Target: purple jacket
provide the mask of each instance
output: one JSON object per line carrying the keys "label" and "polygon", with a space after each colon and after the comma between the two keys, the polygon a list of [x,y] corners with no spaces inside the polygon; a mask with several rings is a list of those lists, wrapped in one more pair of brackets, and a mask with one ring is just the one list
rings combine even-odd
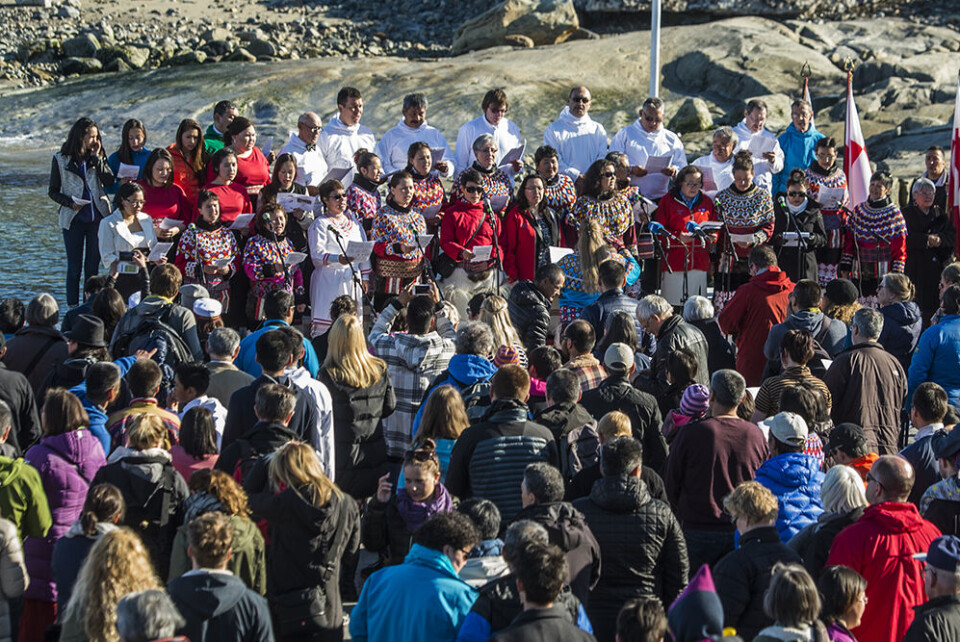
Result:
{"label": "purple jacket", "polygon": [[56,601],[56,591],[51,562],[54,546],[57,540],[68,532],[72,524],[80,516],[90,482],[99,468],[105,464],[105,456],[99,440],[89,430],[81,429],[58,435],[43,437],[39,443],[26,451],[25,460],[39,471],[54,522],[45,538],[26,538],[24,545],[24,555],[30,579],[30,584],[25,594],[26,598],[52,602]]}
{"label": "purple jacket", "polygon": [[828,637],[831,642],[857,642],[857,640],[849,630],[848,630],[842,625],[836,622],[834,622],[827,627],[827,631]]}

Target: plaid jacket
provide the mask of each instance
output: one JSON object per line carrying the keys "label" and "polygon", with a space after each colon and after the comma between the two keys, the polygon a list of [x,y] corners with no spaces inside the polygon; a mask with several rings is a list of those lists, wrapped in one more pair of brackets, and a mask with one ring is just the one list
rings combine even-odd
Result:
{"label": "plaid jacket", "polygon": [[578,376],[580,380],[582,393],[593,389],[597,388],[607,375],[606,371],[598,359],[593,354],[585,354],[578,357],[572,358],[565,364],[564,368],[574,371]]}
{"label": "plaid jacket", "polygon": [[424,335],[388,332],[400,310],[392,304],[385,307],[372,327],[369,337],[374,353],[386,362],[396,397],[396,411],[382,420],[388,457],[401,458],[412,442],[412,424],[425,392],[434,378],[446,369],[455,352],[455,331],[444,310],[435,313],[436,329]]}

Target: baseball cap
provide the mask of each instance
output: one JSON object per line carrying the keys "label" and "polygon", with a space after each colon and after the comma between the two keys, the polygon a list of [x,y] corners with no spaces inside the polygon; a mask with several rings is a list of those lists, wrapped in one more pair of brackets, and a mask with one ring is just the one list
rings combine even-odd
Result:
{"label": "baseball cap", "polygon": [[859,426],[853,423],[848,422],[839,424],[830,431],[827,451],[833,451],[840,449],[852,456],[864,451],[866,447],[866,439],[863,429]]}
{"label": "baseball cap", "polygon": [[796,413],[788,412],[781,412],[759,423],[763,426],[767,428],[777,441],[794,446],[800,446],[804,444],[808,435],[808,428],[804,419]]}
{"label": "baseball cap", "polygon": [[604,365],[609,371],[621,374],[629,372],[634,365],[634,352],[629,346],[623,343],[613,343],[607,349],[604,355]]}
{"label": "baseball cap", "polygon": [[953,535],[943,535],[932,541],[927,553],[921,553],[913,555],[912,558],[924,561],[929,565],[941,570],[951,573],[956,573],[960,568],[960,537]]}

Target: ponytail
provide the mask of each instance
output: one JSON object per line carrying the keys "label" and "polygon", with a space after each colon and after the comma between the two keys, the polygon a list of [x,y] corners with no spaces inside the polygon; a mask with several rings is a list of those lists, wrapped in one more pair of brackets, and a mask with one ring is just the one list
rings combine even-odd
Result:
{"label": "ponytail", "polygon": [[89,488],[79,520],[84,536],[93,537],[97,534],[98,526],[101,522],[112,523],[122,520],[125,514],[125,503],[119,488],[106,482]]}

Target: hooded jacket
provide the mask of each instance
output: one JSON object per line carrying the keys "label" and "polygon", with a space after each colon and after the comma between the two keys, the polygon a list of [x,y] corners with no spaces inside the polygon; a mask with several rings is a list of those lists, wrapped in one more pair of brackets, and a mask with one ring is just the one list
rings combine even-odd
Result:
{"label": "hooded jacket", "polygon": [[807,330],[827,353],[834,357],[842,351],[847,338],[848,330],[846,324],[840,321],[831,319],[824,331],[824,323],[825,315],[820,311],[802,310],[792,314],[784,321],[772,327],[763,348],[765,358],[779,365],[780,361],[780,346],[783,336],[790,330]]}
{"label": "hooded jacket", "polygon": [[593,120],[588,114],[582,117],[575,117],[567,106],[561,111],[557,120],[550,124],[544,132],[544,144],[554,147],[559,155],[559,170],[574,179],[585,172],[593,162],[606,156],[608,144],[607,133],[601,124]]}
{"label": "hooded jacket", "polygon": [[[258,526],[248,518],[234,515],[228,517],[234,532],[234,536],[228,570],[249,588],[260,595],[264,595],[267,589],[265,540]],[[191,561],[187,555],[188,544],[187,525],[194,516],[188,507],[185,522],[177,531],[174,541],[170,559],[170,567],[168,577],[171,581],[187,572],[191,569]],[[187,504],[191,503],[189,498]]]}
{"label": "hooded jacket", "polygon": [[745,377],[748,387],[760,385],[766,361],[762,347],[772,327],[783,322],[787,315],[789,296],[795,284],[776,265],[771,267],[756,275],[737,289],[733,297],[723,308],[717,318],[721,330],[726,334],[736,334],[737,357],[736,362],[737,370]]}
{"label": "hooded jacket", "polygon": [[497,372],[497,367],[489,360],[482,356],[469,354],[455,354],[450,360],[446,371],[439,374],[430,385],[423,397],[423,401],[414,418],[412,433],[415,437],[419,428],[426,400],[434,389],[442,385],[450,385],[460,391],[478,382],[488,380]]}
{"label": "hooded jacket", "polygon": [[777,528],[781,539],[785,544],[804,527],[816,521],[823,511],[820,492],[824,477],[816,458],[802,453],[785,453],[771,458],[764,462],[757,471],[755,480],[767,488],[777,497],[778,505]]}
{"label": "hooded jacket", "polygon": [[788,546],[802,557],[804,567],[815,581],[819,578],[828,558],[832,544],[837,534],[850,525],[856,522],[863,514],[865,507],[858,507],[844,514],[822,512],[815,522],[809,524],[787,542]]}
{"label": "hooded jacket", "polygon": [[9,368],[26,376],[35,394],[50,371],[67,357],[66,339],[54,328],[41,326],[26,326],[17,331],[14,336],[6,342],[6,351],[3,357],[3,363]]}
{"label": "hooded jacket", "polygon": [[320,133],[316,146],[321,152],[328,168],[343,167],[353,167],[353,156],[361,148],[373,151],[376,145],[376,139],[371,129],[359,123],[352,126],[347,125],[336,115],[329,120]]}
{"label": "hooded jacket", "polygon": [[715,318],[690,321],[689,323],[701,331],[707,343],[708,351],[707,361],[709,374],[721,369],[731,369],[735,367],[735,357],[733,347],[723,334]]}
{"label": "hooded jacket", "polygon": [[877,341],[891,354],[899,360],[905,371],[909,370],[912,355],[917,346],[921,333],[923,322],[920,308],[915,301],[891,303],[878,309],[883,316],[883,328]]}
{"label": "hooded jacket", "polygon": [[93,536],[87,536],[79,521],[74,522],[64,536],[58,539],[54,547],[51,563],[52,572],[55,579],[57,594],[57,612],[63,615],[69,602],[73,589],[82,567],[92,547],[103,535],[116,529],[116,525],[108,522],[98,522]]}
{"label": "hooded jacket", "polygon": [[272,641],[274,637],[270,613],[266,600],[246,587],[244,582],[227,571],[215,571],[208,569],[196,569],[171,580],[167,586],[167,591],[186,622],[177,633],[197,642],[255,642]]}
{"label": "hooded jacket", "polygon": [[567,455],[567,437],[572,431],[587,426],[596,427],[596,420],[578,403],[562,402],[546,408],[536,413],[533,419],[539,424],[549,429],[553,435],[556,442],[560,459],[560,468],[566,482],[570,481],[578,471],[572,470]]}
{"label": "hooded jacket", "polygon": [[6,402],[12,413],[12,426],[7,443],[14,447],[16,454],[21,454],[40,437],[40,421],[33,390],[26,377],[20,373],[9,369],[4,363],[0,362],[0,400]]}
{"label": "hooded jacket", "polygon": [[960,314],[951,314],[942,317],[937,324],[928,328],[922,335],[909,368],[909,381],[908,398],[912,400],[912,394],[920,384],[926,381],[936,382],[946,390],[951,405],[956,406],[960,405]]}
{"label": "hooded jacket", "polygon": [[54,577],[51,566],[54,545],[59,538],[65,535],[81,514],[88,490],[96,472],[106,461],[100,442],[89,430],[79,429],[56,435],[47,436],[26,452],[25,461],[39,472],[53,521],[47,536],[42,538],[30,537],[24,542],[24,554],[31,581],[26,593],[26,598],[52,602],[56,601],[57,595]]}
{"label": "hooded jacket", "polygon": [[306,443],[315,444],[320,442],[316,434],[318,424],[316,407],[308,394],[296,387],[288,376],[274,378],[267,375],[260,375],[249,385],[236,391],[229,400],[227,417],[221,442],[221,453],[225,453],[232,443],[250,431],[258,421],[254,411],[256,393],[263,384],[272,383],[283,385],[296,394],[296,400],[293,416],[288,425],[290,430]]}
{"label": "hooded jacket", "polygon": [[10,642],[13,638],[13,628],[10,613],[9,601],[20,597],[31,581],[25,566],[15,525],[7,519],[0,519],[0,642]]}
{"label": "hooded jacket", "polygon": [[911,556],[915,554],[927,552],[932,541],[942,533],[935,526],[922,518],[914,505],[900,502],[883,502],[866,508],[861,519],[838,534],[833,543],[827,565],[842,564],[859,572],[867,582],[866,593],[868,600],[860,625],[852,631],[857,639],[881,642],[896,642],[901,640],[914,618],[914,608],[926,601],[922,564]]}
{"label": "hooded jacket", "polygon": [[511,321],[517,330],[528,353],[537,347],[545,345],[549,330],[551,302],[547,299],[532,280],[521,280],[512,287],[508,299],[508,310]]}
{"label": "hooded jacket", "polygon": [[[88,399],[86,395],[86,381],[84,380],[69,389],[81,402],[88,415],[90,422],[89,429],[91,433],[95,435],[100,442],[105,454],[110,454],[111,436],[107,429],[108,413]],[[120,370],[121,378],[125,376],[130,367],[137,360],[135,356],[119,358],[113,362]],[[121,392],[125,381],[121,379]]]}
{"label": "hooded jacket", "polygon": [[29,537],[44,538],[52,524],[52,516],[39,472],[20,458],[16,459],[0,456],[0,514],[14,523],[17,527],[21,540]]}

